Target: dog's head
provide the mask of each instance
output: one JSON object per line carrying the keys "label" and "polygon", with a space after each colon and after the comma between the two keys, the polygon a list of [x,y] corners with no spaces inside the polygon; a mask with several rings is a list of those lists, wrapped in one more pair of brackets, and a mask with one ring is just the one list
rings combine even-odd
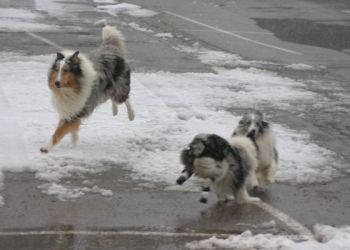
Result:
{"label": "dog's head", "polygon": [[80,63],[81,61],[79,57],[79,51],[69,52],[71,53],[66,52],[60,53],[62,52],[57,52],[57,56],[50,69],[49,74],[49,85],[52,89],[57,90],[63,88],[69,88],[73,89],[78,92],[79,88],[78,80],[82,75],[82,71],[80,67]]}
{"label": "dog's head", "polygon": [[197,157],[201,155],[204,151],[205,150],[209,135],[207,134],[198,134],[198,135],[194,137],[194,138],[191,142],[186,149],[188,155],[192,155],[193,157]]}
{"label": "dog's head", "polygon": [[264,119],[263,115],[260,111],[256,110],[258,111],[248,112],[250,113],[245,113],[239,122],[238,126],[234,131],[232,136],[241,135],[246,136],[252,139],[256,139],[259,135],[259,134],[263,133],[264,129],[268,128],[269,124]]}

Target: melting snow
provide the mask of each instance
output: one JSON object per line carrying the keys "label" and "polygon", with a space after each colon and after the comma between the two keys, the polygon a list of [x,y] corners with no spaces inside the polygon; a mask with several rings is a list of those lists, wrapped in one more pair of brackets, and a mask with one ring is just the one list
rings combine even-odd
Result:
{"label": "melting snow", "polygon": [[337,228],[323,225],[315,225],[314,230],[317,239],[320,239],[320,242],[315,240],[297,241],[292,240],[291,237],[285,236],[278,236],[270,234],[261,234],[253,235],[249,230],[239,235],[233,235],[225,239],[221,239],[214,237],[205,240],[192,242],[186,244],[187,248],[192,249],[221,249],[244,250],[348,250],[350,245],[350,227]]}
{"label": "melting snow", "polygon": [[150,29],[141,27],[139,24],[132,22],[127,24],[129,25],[129,26],[136,30],[148,33],[152,33],[153,31]]}
{"label": "melting snow", "polygon": [[14,32],[23,31],[34,31],[55,30],[59,29],[56,26],[39,23],[38,19],[39,20],[42,16],[38,14],[28,10],[12,8],[0,8],[0,31]]}
{"label": "melting snow", "polygon": [[166,38],[173,38],[173,35],[170,33],[158,33],[154,35],[157,37]]}
{"label": "melting snow", "polygon": [[310,65],[300,63],[298,64],[291,64],[286,66],[286,68],[288,68],[296,70],[310,70],[314,69],[314,67]]}
{"label": "melting snow", "polygon": [[[43,192],[54,195],[63,200],[79,197],[85,193],[99,193],[103,195],[111,195],[111,191],[103,187],[92,187],[88,176],[95,175],[115,167],[123,167],[135,171],[134,178],[141,178],[154,182],[160,181],[172,186],[182,168],[179,163],[179,150],[188,143],[195,134],[203,132],[216,133],[226,138],[231,134],[239,118],[224,110],[249,107],[261,104],[292,108],[288,103],[296,100],[309,101],[318,97],[302,89],[303,84],[286,78],[282,78],[271,72],[254,69],[237,69],[215,73],[188,73],[182,74],[165,72],[143,73],[132,73],[132,100],[136,113],[136,121],[128,122],[125,107],[121,105],[120,114],[113,118],[110,103],[103,105],[82,125],[79,145],[75,148],[71,146],[68,137],[48,155],[39,154],[39,147],[46,143],[53,132],[57,122],[57,115],[52,106],[46,80],[47,70],[52,60],[51,56],[22,57],[5,55],[9,57],[0,59],[0,74],[2,81],[2,92],[1,101],[7,100],[8,104],[6,110],[1,110],[1,117],[9,117],[8,123],[0,123],[1,131],[9,131],[7,140],[0,142],[1,147],[11,151],[1,157],[0,170],[21,170],[28,168],[36,171],[36,177],[44,183],[39,187]],[[296,131],[281,125],[275,124],[280,154],[281,162],[277,175],[279,181],[295,183],[328,180],[338,174],[334,167],[335,154],[311,142],[306,131]],[[70,177],[81,179],[81,184],[73,184],[68,181]],[[8,148],[8,142],[14,142],[14,149]],[[11,165],[21,166],[15,168]]]}
{"label": "melting snow", "polygon": [[158,14],[158,13],[152,10],[144,9],[137,5],[126,3],[120,3],[122,4],[108,5],[101,5],[97,6],[97,8],[114,16],[118,15],[120,13],[125,13],[125,14],[137,17],[148,17],[153,16]]}

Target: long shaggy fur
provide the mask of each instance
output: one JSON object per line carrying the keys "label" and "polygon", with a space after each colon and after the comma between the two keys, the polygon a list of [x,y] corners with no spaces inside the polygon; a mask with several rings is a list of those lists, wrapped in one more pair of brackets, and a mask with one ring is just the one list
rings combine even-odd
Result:
{"label": "long shaggy fur", "polygon": [[249,178],[251,172],[255,170],[256,166],[255,148],[252,142],[243,136],[240,140],[234,140],[231,144],[221,137],[214,134],[198,134],[192,141],[187,148],[181,152],[181,161],[185,167],[177,181],[179,185],[183,184],[193,174],[208,181],[202,187],[202,191],[201,202],[206,202],[211,187],[220,200],[230,199],[234,196],[238,202],[246,202],[257,201],[260,199],[250,197],[247,192],[246,187],[246,183]]}
{"label": "long shaggy fur", "polygon": [[130,86],[130,68],[125,58],[125,47],[122,34],[114,27],[107,25],[102,30],[102,43],[98,48],[87,55],[81,53],[67,50],[59,52],[50,69],[48,76],[49,86],[52,91],[52,96],[53,104],[60,117],[60,122],[49,144],[41,149],[42,152],[47,152],[61,139],[68,133],[72,133],[75,143],[77,138],[77,130],[80,124],[80,120],[89,116],[95,109],[99,105],[110,99],[112,102],[113,114],[116,115],[118,108],[118,104],[125,103],[127,108],[128,114],[130,120],[134,120],[134,112],[129,100]]}
{"label": "long shaggy fur", "polygon": [[275,174],[277,169],[278,161],[278,152],[276,147],[276,143],[274,134],[269,123],[264,120],[263,114],[259,111],[254,111],[244,114],[239,123],[239,124],[232,134],[233,138],[240,136],[245,136],[251,140],[254,144],[257,150],[258,154],[257,158],[258,160],[258,164],[255,175],[256,176],[252,175],[251,184],[254,188],[259,187],[259,182],[263,182],[272,183],[275,181]]}

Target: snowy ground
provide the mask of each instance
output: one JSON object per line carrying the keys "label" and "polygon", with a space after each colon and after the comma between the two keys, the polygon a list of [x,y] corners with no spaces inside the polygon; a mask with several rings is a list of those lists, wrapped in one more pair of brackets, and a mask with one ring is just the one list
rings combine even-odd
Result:
{"label": "snowy ground", "polygon": [[[300,111],[307,107],[316,107],[320,102],[327,104],[328,100],[309,90],[304,82],[293,80],[260,68],[271,62],[247,61],[237,55],[221,51],[214,51],[194,43],[192,47],[179,46],[175,47],[178,51],[197,58],[202,63],[210,66],[214,72],[203,73],[137,72],[132,74],[132,90],[131,99],[136,112],[136,121],[128,122],[125,107],[120,107],[120,115],[113,117],[110,103],[104,104],[82,125],[79,144],[76,148],[72,147],[68,137],[48,155],[41,154],[38,149],[48,141],[55,128],[57,121],[57,115],[51,104],[50,92],[47,86],[47,71],[54,55],[26,56],[9,52],[0,52],[0,76],[2,80],[0,87],[0,131],[2,131],[0,145],[0,190],[4,188],[3,171],[21,172],[29,170],[35,172],[35,177],[42,182],[38,187],[42,192],[56,197],[62,201],[77,199],[87,193],[99,194],[103,196],[113,196],[113,192],[106,187],[97,185],[95,180],[89,177],[121,166],[133,172],[133,178],[164,183],[168,189],[198,190],[196,180],[190,181],[182,187],[175,186],[175,181],[182,169],[179,160],[179,151],[198,133],[216,133],[226,138],[230,136],[240,117],[233,115],[231,111],[255,108],[263,109],[296,110]],[[311,140],[307,130],[296,130],[284,124],[273,124],[277,139],[281,159],[277,173],[277,182],[294,184],[324,182],[340,176],[341,164],[336,153]],[[349,249],[350,241],[350,227],[336,228],[328,226],[316,225],[313,230],[318,240],[297,241],[294,237],[265,234],[254,235],[249,231],[223,239],[212,238],[203,241],[187,243],[189,249],[269,249],[300,250],[327,249],[342,250]],[[61,27],[41,23],[42,14],[38,12],[4,7],[0,12],[0,31],[60,31]],[[145,18],[155,16],[157,12],[132,4],[124,3],[120,4],[112,0],[93,0],[98,5],[95,10],[108,13],[113,16],[126,15]],[[45,11],[54,16],[76,18],[68,10],[65,3],[40,0],[35,0],[39,11]],[[159,39],[172,39],[175,35],[166,31],[159,33],[143,26],[142,22],[127,22],[128,26],[140,32],[148,33]],[[300,63],[287,65],[286,68],[301,71],[318,70],[312,66]],[[92,6],[80,9],[81,5],[71,12],[92,11]],[[7,203],[0,194],[0,207]],[[70,178],[76,179],[71,183]]]}
{"label": "snowy ground", "polygon": [[287,236],[278,236],[270,234],[263,234],[253,235],[249,230],[239,235],[233,235],[225,239],[216,238],[215,236],[209,239],[196,242],[192,242],[185,245],[190,249],[216,249],[249,250],[348,250],[350,245],[350,227],[335,228],[330,226],[316,225],[314,228],[315,236],[318,240],[297,241]]}
{"label": "snowy ground", "polygon": [[[111,105],[108,103],[100,107],[82,126],[79,146],[73,149],[67,138],[49,155],[41,155],[38,149],[47,142],[57,124],[57,115],[52,107],[46,81],[47,70],[53,58],[52,54],[27,57],[16,54],[3,52],[0,61],[0,77],[4,80],[0,90],[2,106],[2,117],[8,117],[0,126],[2,131],[6,131],[7,140],[3,140],[0,145],[2,149],[0,170],[13,170],[20,171],[30,168],[43,183],[39,187],[43,192],[54,195],[63,200],[79,197],[88,192],[112,195],[111,191],[94,185],[93,181],[85,180],[84,175],[108,170],[112,166],[123,165],[134,172],[134,178],[140,178],[155,182],[163,182],[174,188],[174,182],[181,170],[178,158],[179,151],[198,133],[216,133],[226,138],[230,136],[239,118],[228,111],[236,109],[266,108],[270,107],[288,110],[316,105],[320,97],[316,94],[305,89],[305,83],[282,77],[275,73],[253,67],[269,62],[247,61],[236,55],[225,52],[206,49],[195,43],[192,47],[179,46],[175,49],[196,57],[203,63],[211,66],[216,73],[195,73],[141,72],[132,74],[132,93],[131,98],[138,116],[134,122],[128,122],[124,108],[118,117],[111,117]],[[310,141],[307,131],[297,131],[282,124],[273,124],[277,137],[281,160],[277,175],[278,182],[299,183],[307,183],[328,181],[341,174],[335,169],[340,165],[336,160],[336,154]],[[121,13],[137,17],[149,17],[158,13],[129,3],[105,5],[113,1],[94,1],[98,4],[97,9],[116,15]],[[38,18],[38,14],[26,10],[10,9],[1,9],[2,18],[17,18],[33,22]],[[69,13],[63,4],[55,3],[47,3],[37,0],[38,9],[50,12],[54,7],[61,11],[55,13],[63,15]],[[81,176],[81,185],[75,187],[65,178]],[[129,26],[141,32],[153,32],[132,21]],[[160,39],[174,37],[171,33],[153,34]],[[35,23],[28,23],[21,28],[29,28]],[[308,70],[307,65],[302,65],[301,70]],[[15,28],[18,26],[9,24],[7,28]],[[40,31],[42,27],[38,26],[36,31]],[[191,184],[186,187],[192,189]]]}
{"label": "snowy ground", "polygon": [[[218,73],[184,73],[154,72],[134,73],[132,77],[132,99],[137,115],[136,121],[128,122],[124,106],[117,117],[112,117],[110,102],[103,105],[83,124],[80,136],[81,140],[77,148],[72,148],[67,137],[52,153],[45,155],[39,154],[39,148],[49,139],[57,123],[57,115],[51,106],[50,95],[46,82],[46,73],[53,56],[49,55],[26,57],[5,54],[0,61],[0,75],[3,80],[2,89],[8,108],[3,111],[5,117],[10,117],[1,126],[2,131],[8,131],[8,139],[0,144],[5,150],[2,156],[1,169],[8,169],[11,165],[21,166],[18,170],[30,169],[36,171],[36,177],[44,182],[39,187],[43,192],[57,196],[62,200],[79,197],[85,193],[90,192],[112,195],[110,191],[96,186],[85,179],[84,174],[106,171],[112,166],[124,165],[135,173],[133,178],[141,178],[154,182],[165,182],[172,189],[182,167],[179,163],[179,152],[198,132],[215,133],[227,138],[230,136],[239,118],[224,110],[235,108],[246,108],[264,106],[277,106],[288,109],[294,108],[290,104],[296,101],[310,103],[318,99],[316,94],[303,90],[303,83],[280,77],[273,73],[252,68],[245,69],[239,68],[232,70],[218,70]],[[277,181],[292,183],[306,183],[328,181],[339,174],[336,169],[337,163],[335,159],[336,154],[310,141],[307,131],[296,131],[281,124],[273,124],[277,137],[281,160],[277,175]],[[81,176],[81,186],[72,186],[65,178]],[[8,140],[15,146],[9,147]],[[20,74],[26,78],[17,78]],[[211,61],[216,60],[211,55]]]}

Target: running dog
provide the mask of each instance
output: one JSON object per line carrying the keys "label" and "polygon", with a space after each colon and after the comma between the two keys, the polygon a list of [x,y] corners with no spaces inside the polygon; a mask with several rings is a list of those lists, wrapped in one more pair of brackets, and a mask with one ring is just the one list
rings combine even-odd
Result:
{"label": "running dog", "polygon": [[206,203],[208,198],[209,193],[212,187],[219,200],[229,200],[234,197],[238,203],[255,202],[261,199],[254,197],[250,197],[247,191],[246,183],[249,178],[251,173],[254,172],[257,165],[256,150],[254,145],[247,137],[237,137],[232,139],[230,143],[218,135],[212,134],[198,134],[192,141],[181,153],[181,163],[185,166],[180,177],[177,180],[177,184],[181,185],[194,174],[197,176],[206,180],[202,187],[200,202]]}
{"label": "running dog", "polygon": [[49,143],[40,149],[41,152],[48,153],[66,134],[70,133],[72,137],[72,143],[76,145],[78,138],[78,130],[82,120],[92,114],[96,107],[108,100],[112,101],[113,116],[117,114],[119,104],[125,103],[128,113],[129,120],[133,120],[135,115],[129,99],[130,85],[130,69],[125,57],[125,47],[122,34],[114,27],[104,24],[102,31],[102,44],[88,56],[83,54],[78,51],[70,51],[66,50],[58,53],[48,73],[48,84],[51,91],[53,104],[59,115],[59,123]]}
{"label": "running dog", "polygon": [[269,123],[264,120],[263,114],[259,111],[255,111],[244,114],[240,121],[238,127],[234,131],[231,138],[235,138],[237,136],[245,136],[251,140],[254,144],[257,150],[258,154],[258,165],[256,171],[251,176],[251,186],[255,189],[259,189],[259,182],[263,181],[269,183],[275,183],[275,174],[277,169],[278,161],[278,152],[276,148],[276,144],[274,134]]}

